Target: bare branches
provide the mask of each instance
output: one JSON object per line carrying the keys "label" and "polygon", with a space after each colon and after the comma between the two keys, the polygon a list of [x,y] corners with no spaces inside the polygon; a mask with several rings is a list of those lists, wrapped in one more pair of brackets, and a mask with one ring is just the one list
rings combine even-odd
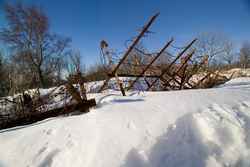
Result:
{"label": "bare branches", "polygon": [[208,65],[210,65],[218,63],[224,61],[231,64],[233,60],[233,56],[234,56],[232,52],[233,50],[233,44],[230,40],[230,39],[226,37],[223,33],[215,33],[209,32],[211,33],[203,33],[198,36],[198,40],[195,46],[195,47],[197,50],[196,57],[207,55],[208,57]]}
{"label": "bare branches", "polygon": [[49,32],[49,21],[47,17],[43,11],[39,8],[34,6],[25,6],[20,3],[15,5],[7,4],[5,7],[5,12],[8,26],[0,31],[0,39],[10,46],[13,49],[12,54],[12,59],[14,63],[18,66],[17,72],[20,75],[29,74],[36,75],[35,77],[23,76],[24,77],[29,77],[34,79],[36,84],[32,86],[40,87],[44,87],[50,85],[47,81],[53,81],[50,77],[55,76],[55,80],[59,80],[63,66],[67,48],[68,48],[71,41],[69,38],[64,38],[57,35],[54,35]]}
{"label": "bare branches", "polygon": [[[101,41],[101,51],[102,55],[105,60],[106,64],[106,68],[107,78],[101,88],[99,92],[103,90],[108,84],[109,80],[114,76],[123,95],[125,95],[124,89],[123,87],[124,85],[118,77],[136,77],[135,80],[129,81],[129,85],[126,85],[126,91],[134,87],[135,83],[139,81],[139,78],[143,78],[148,87],[146,90],[151,90],[152,87],[157,87],[156,84],[161,86],[160,91],[161,89],[168,90],[185,89],[194,88],[203,83],[204,79],[207,83],[207,77],[202,78],[199,80],[194,82],[192,79],[193,76],[206,68],[208,64],[209,60],[214,59],[218,55],[224,53],[224,52],[229,54],[231,50],[229,43],[221,43],[217,40],[217,36],[210,36],[210,38],[198,39],[200,40],[198,46],[194,47],[193,46],[197,39],[192,40],[187,46],[181,47],[177,47],[172,44],[173,40],[170,40],[160,51],[153,54],[148,53],[140,44],[139,41],[144,35],[148,30],[146,30],[147,26],[144,26],[144,28],[131,45],[127,49],[122,58],[117,61],[113,61],[113,53],[109,47],[108,43],[105,41]],[[168,60],[164,63],[159,65],[155,63],[159,58],[163,54],[167,55]],[[182,50],[174,57],[169,51],[165,50],[170,46],[176,50]],[[196,48],[197,48],[199,53],[198,54],[202,53],[203,55],[199,56],[199,59],[195,58],[193,58],[196,52]],[[218,77],[213,77],[212,80],[213,81],[217,82]],[[147,25],[155,19],[155,16],[153,16]],[[188,50],[193,47],[193,49],[188,53]],[[217,46],[218,43],[222,44]],[[211,79],[209,76],[208,79]]]}
{"label": "bare branches", "polygon": [[168,74],[171,67],[175,64],[178,59],[180,59],[183,54],[198,40],[196,39],[193,40],[182,50],[170,64],[162,71],[160,77],[154,80],[148,88],[147,90],[150,90],[153,85],[166,74]]}
{"label": "bare branches", "polygon": [[[137,44],[139,41],[148,30],[149,28],[157,17],[158,17],[159,13],[158,13],[152,17],[151,18],[148,23],[144,26],[142,30],[133,42],[128,49],[124,54],[124,55],[120,61],[115,67],[111,73],[113,75],[115,75],[117,71],[121,65],[126,59],[129,55],[133,49]],[[99,92],[101,92],[107,85],[110,79],[111,78],[107,78],[104,83],[102,87],[100,88]]]}
{"label": "bare branches", "polygon": [[[173,41],[173,39],[172,39],[168,42],[167,43],[161,50],[151,61],[143,70],[139,75],[144,75],[145,73],[150,67],[161,55],[170,45]],[[139,77],[137,77],[131,84],[128,89],[128,90],[132,88],[134,84],[134,83],[138,81]]]}
{"label": "bare branches", "polygon": [[245,42],[240,50],[240,63],[242,68],[246,68],[250,66],[250,44],[249,42]]}

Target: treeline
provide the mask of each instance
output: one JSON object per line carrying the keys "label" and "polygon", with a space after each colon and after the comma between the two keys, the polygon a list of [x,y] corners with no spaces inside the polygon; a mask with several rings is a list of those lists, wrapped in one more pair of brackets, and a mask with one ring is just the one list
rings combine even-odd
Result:
{"label": "treeline", "polygon": [[196,56],[194,57],[198,58],[202,56],[207,56],[208,58],[208,68],[216,69],[220,69],[241,68],[249,68],[250,66],[250,42],[246,41],[239,47],[237,48],[234,42],[224,34],[223,33],[207,32],[206,33],[202,33],[198,36],[198,40],[195,44],[194,48],[196,49]]}
{"label": "treeline", "polygon": [[[62,84],[68,75],[77,71],[81,71],[84,74],[87,81],[103,80],[105,77],[105,70],[102,64],[98,63],[86,70],[81,61],[80,53],[71,49],[71,39],[51,32],[49,19],[45,13],[39,8],[35,6],[27,6],[20,3],[18,4],[5,4],[4,11],[7,23],[7,24],[4,28],[0,29],[0,39],[4,46],[8,48],[8,54],[6,55],[2,52],[0,52],[0,96],[12,95],[25,90],[35,88],[46,88]],[[237,49],[232,41],[224,35],[219,33],[203,33],[198,36],[198,40],[195,45],[196,52],[195,59],[198,59],[204,56],[208,56],[208,67],[216,69],[219,68],[231,68],[235,67],[248,68],[250,67],[250,42],[244,42],[240,49]],[[169,54],[164,54],[165,58],[160,59],[159,65],[164,66],[165,61],[167,61]],[[136,59],[136,64],[138,61],[143,61],[143,59]],[[135,55],[139,55],[139,53],[135,53]]]}
{"label": "treeline", "polygon": [[86,70],[81,61],[81,56],[79,51],[76,51],[71,48],[71,39],[51,32],[49,19],[42,9],[35,6],[30,6],[19,3],[17,4],[5,4],[4,11],[7,25],[0,30],[0,38],[1,42],[8,51],[8,55],[0,51],[0,96],[13,95],[13,94],[22,92],[28,89],[39,88],[46,88],[59,85],[65,82],[65,81],[69,75],[80,71],[85,77],[87,81],[99,80],[104,78],[105,75],[100,64],[97,64]]}

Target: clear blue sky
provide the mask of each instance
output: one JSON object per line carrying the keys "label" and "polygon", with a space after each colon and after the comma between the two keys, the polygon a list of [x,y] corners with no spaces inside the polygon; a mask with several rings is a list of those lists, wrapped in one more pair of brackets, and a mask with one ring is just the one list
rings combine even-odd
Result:
{"label": "clear blue sky", "polygon": [[[98,59],[99,53],[99,44],[100,40],[105,39],[110,45],[110,47],[120,50],[124,50],[124,42],[131,37],[136,35],[138,30],[145,22],[149,17],[157,12],[161,12],[160,16],[153,26],[152,31],[157,32],[151,38],[146,41],[146,45],[154,50],[161,47],[168,38],[174,37],[179,45],[183,44],[196,36],[199,32],[223,32],[231,38],[237,45],[246,40],[250,40],[250,8],[247,4],[247,0],[87,0],[22,0],[26,3],[39,5],[43,8],[49,17],[51,22],[51,30],[65,36],[71,37],[73,41],[72,47],[76,49],[80,49],[81,53],[86,64],[92,64]],[[0,27],[4,26],[5,23],[2,11],[0,14]],[[0,0],[0,6],[5,2]],[[9,1],[16,2],[15,0],[7,0]]]}

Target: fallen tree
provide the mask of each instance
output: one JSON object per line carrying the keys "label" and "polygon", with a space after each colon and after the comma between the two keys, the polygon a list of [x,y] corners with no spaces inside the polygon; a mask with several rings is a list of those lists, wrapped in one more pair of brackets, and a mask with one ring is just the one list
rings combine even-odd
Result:
{"label": "fallen tree", "polygon": [[[65,85],[58,88],[53,89],[49,92],[44,95],[40,95],[31,97],[27,92],[17,96],[15,100],[10,100],[6,98],[2,100],[0,111],[1,111],[0,118],[0,129],[8,128],[18,126],[30,124],[39,121],[43,120],[47,118],[60,116],[73,114],[77,112],[80,113],[88,113],[90,108],[96,106],[96,102],[95,99],[87,99],[86,92],[84,86],[84,80],[79,72],[74,77],[76,80],[69,79]],[[53,105],[53,99],[57,96],[62,96],[64,97],[60,100],[61,104],[59,105]],[[79,85],[80,89],[75,88]],[[74,87],[73,83],[77,84]]]}

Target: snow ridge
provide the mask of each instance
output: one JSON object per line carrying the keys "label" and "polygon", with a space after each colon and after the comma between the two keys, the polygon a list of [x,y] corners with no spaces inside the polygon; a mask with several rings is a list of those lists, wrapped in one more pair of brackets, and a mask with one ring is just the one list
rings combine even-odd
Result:
{"label": "snow ridge", "polygon": [[142,150],[132,149],[127,156],[124,167],[166,167],[164,166],[173,167],[179,166],[183,167],[222,166],[235,166],[246,167],[250,166],[250,132],[250,104],[243,103],[231,109],[216,104],[212,105],[204,110],[199,112],[185,115],[178,119],[174,124],[169,126],[168,132],[159,137],[154,145],[150,150],[147,156],[141,154]]}
{"label": "snow ridge", "polygon": [[27,167],[43,167],[48,166],[52,167],[71,166],[77,167],[86,166],[101,167],[105,166],[114,167],[172,167],[176,166],[183,167],[250,167],[250,78],[234,79],[219,88],[198,90],[189,90],[166,92],[154,92],[128,93],[127,97],[119,96],[120,92],[113,91],[100,94],[91,94],[90,97],[95,97],[98,105],[87,114],[68,117],[63,117],[51,118],[31,125],[13,128],[0,131],[0,167],[14,166]]}

